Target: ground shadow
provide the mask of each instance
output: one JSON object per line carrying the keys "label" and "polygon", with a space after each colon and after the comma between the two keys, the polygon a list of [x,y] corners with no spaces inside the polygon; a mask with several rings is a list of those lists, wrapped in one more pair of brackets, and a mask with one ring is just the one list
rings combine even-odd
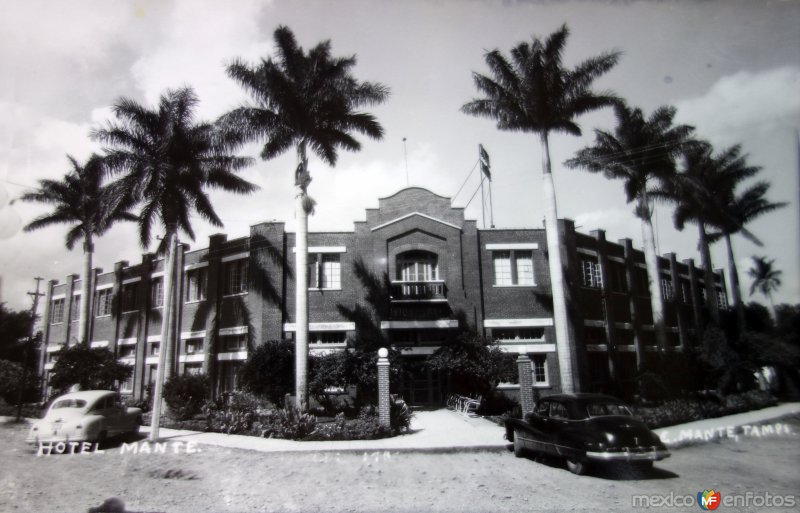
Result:
{"label": "ground shadow", "polygon": [[[652,468],[644,468],[625,463],[592,462],[586,472],[585,477],[593,477],[601,479],[620,481],[643,481],[661,479],[673,479],[681,476],[673,472],[660,467],[657,461]],[[535,463],[545,465],[552,468],[561,469],[565,472],[569,472],[566,467],[564,459],[525,450],[522,457]],[[513,444],[506,444],[509,452],[513,451]]]}

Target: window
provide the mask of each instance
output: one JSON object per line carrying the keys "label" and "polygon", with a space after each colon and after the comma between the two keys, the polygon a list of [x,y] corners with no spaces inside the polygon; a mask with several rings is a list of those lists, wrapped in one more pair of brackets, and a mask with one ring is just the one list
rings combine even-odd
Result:
{"label": "window", "polygon": [[309,270],[309,274],[308,287],[314,289],[341,289],[341,266],[339,254],[326,253],[322,254],[310,254],[308,266]]}
{"label": "window", "polygon": [[532,358],[533,385],[548,385],[548,380],[546,355],[542,354],[534,354]]}
{"label": "window", "polygon": [[81,294],[75,294],[72,298],[71,306],[70,311],[70,319],[73,321],[78,321],[80,317],[80,312]]}
{"label": "window", "polygon": [[63,298],[52,300],[51,324],[62,323],[64,319],[64,313],[65,299]]}
{"label": "window", "polygon": [[199,268],[197,269],[191,270],[186,273],[186,279],[187,283],[186,288],[186,302],[199,301],[206,299],[207,269],[205,268]]}
{"label": "window", "polygon": [[727,303],[725,294],[721,291],[717,291],[717,298],[718,308],[723,309],[727,308]]}
{"label": "window", "polygon": [[625,265],[619,263],[611,262],[609,265],[609,278],[611,282],[611,288],[613,292],[624,293],[628,291]]}
{"label": "window", "polygon": [[151,343],[150,348],[150,356],[158,356],[160,352],[160,343],[156,342],[155,343]]}
{"label": "window", "polygon": [[510,328],[492,329],[492,336],[496,341],[501,342],[538,341],[544,341],[544,328],[524,328],[520,329]]}
{"label": "window", "polygon": [[234,352],[243,351],[247,350],[247,334],[241,334],[239,335],[229,335],[221,337],[223,343],[222,346],[226,352]]}
{"label": "window", "polygon": [[681,287],[683,302],[688,304],[692,303],[691,286],[687,281],[681,281]]}
{"label": "window", "polygon": [[119,351],[119,358],[131,358],[135,357],[135,353],[136,347],[135,345],[121,345]]}
{"label": "window", "polygon": [[164,306],[164,281],[163,277],[152,279],[151,284],[151,308],[160,308]]}
{"label": "window", "polygon": [[661,287],[662,297],[666,300],[672,300],[674,297],[673,286],[671,278],[665,278],[661,277]]}
{"label": "window", "polygon": [[227,295],[247,293],[248,289],[248,279],[247,275],[248,267],[248,259],[239,259],[226,263],[225,269],[226,283],[225,294]]}
{"label": "window", "polygon": [[138,283],[131,283],[123,285],[122,292],[122,312],[128,312],[135,311],[137,307]]}
{"label": "window", "polygon": [[226,362],[221,365],[220,386],[222,393],[235,391],[238,387],[238,377],[242,364],[237,362]]}
{"label": "window", "polygon": [[602,282],[601,267],[598,261],[585,258],[581,259],[582,275],[582,284],[584,287],[595,288],[602,288]]}
{"label": "window", "polygon": [[186,340],[185,351],[187,355],[195,354],[203,352],[203,339],[200,338],[196,339],[190,339]]}
{"label": "window", "polygon": [[323,331],[319,332],[309,332],[310,343],[315,344],[341,344],[346,343],[347,340],[346,331]]}
{"label": "window", "polygon": [[198,363],[192,363],[190,364],[185,364],[184,370],[184,374],[189,375],[197,375],[202,374],[202,364]]}
{"label": "window", "polygon": [[531,251],[493,251],[494,283],[495,286],[535,286],[532,253]]}
{"label": "window", "polygon": [[536,405],[535,412],[538,416],[547,417],[549,416],[550,405],[550,401],[541,401]]}
{"label": "window", "polygon": [[132,376],[121,382],[120,387],[120,392],[123,393],[131,393],[133,390],[133,378]]}
{"label": "window", "polygon": [[96,317],[106,316],[111,314],[111,307],[113,295],[113,291],[110,287],[102,290],[97,291],[95,305],[96,303]]}
{"label": "window", "polygon": [[550,415],[552,418],[561,419],[569,419],[569,417],[566,408],[563,404],[555,402],[551,403]]}
{"label": "window", "polygon": [[439,281],[438,258],[436,254],[424,251],[411,251],[397,255],[397,278],[401,281],[412,282],[435,281]]}

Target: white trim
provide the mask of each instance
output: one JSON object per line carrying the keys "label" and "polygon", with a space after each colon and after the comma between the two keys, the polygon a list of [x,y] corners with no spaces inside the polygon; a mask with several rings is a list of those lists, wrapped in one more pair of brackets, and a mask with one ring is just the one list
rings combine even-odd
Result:
{"label": "white trim", "polygon": [[44,366],[44,370],[52,370],[55,362],[49,362],[51,363],[46,363]]}
{"label": "white trim", "polygon": [[148,336],[146,341],[149,342],[160,342],[161,338],[160,334],[156,335],[152,335]]}
{"label": "white trim", "polygon": [[59,351],[63,346],[64,348],[64,344],[59,344],[57,345],[48,345],[46,348],[46,353],[51,353]]}
{"label": "white trim", "polygon": [[51,301],[53,301],[66,298],[66,293],[60,293],[62,294],[54,295],[51,297]]}
{"label": "white trim", "polygon": [[634,328],[633,327],[632,323],[624,322],[615,322],[615,328],[620,329],[632,330]]}
{"label": "white trim", "polygon": [[577,248],[577,253],[591,256],[595,257],[599,256],[596,250],[594,250],[583,248]]}
{"label": "white trim", "polygon": [[81,295],[82,290],[81,289],[76,287],[76,291],[75,289],[72,294],[73,296],[80,295]]}
{"label": "white trim", "polygon": [[206,330],[199,330],[201,331],[185,332],[181,332],[180,337],[181,340],[201,338],[205,338],[206,334]]}
{"label": "white trim", "polygon": [[656,346],[647,345],[643,347],[646,352],[658,352],[659,350],[660,349]]}
{"label": "white trim", "polygon": [[607,344],[586,344],[586,350],[592,352],[607,352],[608,348]]}
{"label": "white trim", "polygon": [[440,346],[418,346],[414,347],[406,347],[400,349],[401,354],[406,355],[430,355],[434,353]]}
{"label": "white trim", "polygon": [[125,285],[132,283],[135,283],[141,281],[141,277],[132,277],[134,278],[129,278],[122,281],[122,284]]}
{"label": "white trim", "polygon": [[605,326],[605,322],[601,320],[584,320],[584,326],[587,327],[595,327],[604,328]]}
{"label": "white trim", "polygon": [[222,257],[221,262],[225,263],[237,260],[249,258],[251,252],[247,251],[246,252],[242,252]]}
{"label": "white trim", "polygon": [[537,343],[533,344],[507,344],[501,343],[499,346],[500,350],[507,353],[523,354],[534,353],[556,353],[556,344],[550,344]]}
{"label": "white trim", "polygon": [[[355,322],[319,322],[317,323],[309,323],[309,331],[355,331]],[[285,323],[283,327],[284,332],[296,332],[296,323]]]}
{"label": "white trim", "polygon": [[414,329],[437,328],[458,328],[458,320],[441,319],[443,320],[421,321],[381,321],[380,329]]}
{"label": "white trim", "polygon": [[105,283],[107,284],[102,284],[96,285],[95,290],[95,291],[99,291],[109,289],[114,287],[114,283]]}
{"label": "white trim", "polygon": [[[346,253],[346,246],[310,246],[306,249],[308,253]],[[293,247],[291,252],[296,253],[296,247]]]}
{"label": "white trim", "polygon": [[249,329],[248,326],[240,326],[236,327],[232,327],[224,328],[219,329],[219,336],[239,335],[243,334],[247,334]]}
{"label": "white trim", "polygon": [[208,267],[208,262],[197,262],[199,263],[187,264],[184,267],[184,271],[188,271],[206,267]]}
{"label": "white trim", "polygon": [[100,341],[92,341],[90,345],[91,348],[95,348],[108,347],[110,341],[106,340],[102,340]]}
{"label": "white trim", "polygon": [[139,339],[135,338],[126,338],[124,339],[118,339],[117,344],[118,345],[135,345]]}
{"label": "white trim", "polygon": [[655,327],[654,325],[650,325],[642,324],[641,327],[642,330],[649,331],[655,331]]}
{"label": "white trim", "polygon": [[413,212],[397,218],[372,228],[371,230],[373,232],[416,215],[439,223],[456,229],[460,231],[462,229],[458,226],[450,223],[433,217],[419,212]]}
{"label": "white trim", "polygon": [[245,350],[246,351],[230,352],[217,353],[217,361],[235,361],[246,360],[249,353]]}
{"label": "white trim", "polygon": [[646,264],[645,263],[641,263],[637,262],[633,265],[635,265],[635,267],[641,268],[646,270],[647,268]]}
{"label": "white trim", "polygon": [[679,274],[679,277],[684,279],[689,280],[691,281],[691,277],[687,274]]}
{"label": "white trim", "polygon": [[164,271],[157,271],[150,274],[151,279],[154,279],[159,278],[164,276]]}
{"label": "white trim", "polygon": [[485,245],[485,249],[490,251],[495,250],[538,250],[539,248],[538,243],[488,243]]}
{"label": "white trim", "polygon": [[150,356],[145,358],[145,364],[149,365],[153,365],[157,366],[159,362],[159,356]]}
{"label": "white trim", "polygon": [[122,364],[132,365],[131,366],[135,365],[135,356],[130,356],[132,357],[123,357],[118,359],[117,361]]}
{"label": "white trim", "polygon": [[633,345],[617,345],[615,349],[618,352],[636,352],[635,346]]}
{"label": "white trim", "polygon": [[610,261],[616,262],[618,263],[625,264],[625,259],[621,257],[613,256],[607,256],[607,259]]}
{"label": "white trim", "polygon": [[523,327],[545,327],[554,325],[552,318],[518,318],[516,319],[484,319],[483,324],[485,328],[492,328],[496,327],[500,328]]}
{"label": "white trim", "polygon": [[193,354],[191,355],[179,355],[179,363],[199,363],[197,362],[203,363],[205,355],[203,354]]}
{"label": "white trim", "polygon": [[343,342],[339,343],[309,343],[309,349],[345,349],[347,346],[347,342]]}

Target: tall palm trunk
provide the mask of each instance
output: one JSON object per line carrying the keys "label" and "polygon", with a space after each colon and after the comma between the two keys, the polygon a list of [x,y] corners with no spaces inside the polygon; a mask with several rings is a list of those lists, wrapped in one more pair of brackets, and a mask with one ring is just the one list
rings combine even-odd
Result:
{"label": "tall palm trunk", "polygon": [[708,240],[705,225],[702,221],[698,222],[699,234],[699,241],[704,271],[704,277],[706,296],[706,301],[711,320],[717,325],[719,325],[719,309],[716,296],[715,281]]}
{"label": "tall palm trunk", "polygon": [[731,292],[737,317],[737,321],[740,331],[745,330],[745,315],[744,306],[742,302],[739,277],[734,255],[733,250],[732,242],[730,234],[725,233],[724,237],[726,245],[729,268],[729,272],[731,285]]}
{"label": "tall palm trunk", "polygon": [[562,392],[571,393],[579,388],[577,376],[573,371],[571,355],[565,290],[563,266],[561,256],[561,246],[557,223],[557,204],[550,160],[548,135],[546,131],[541,133],[543,185],[545,209],[545,226],[550,274],[553,299],[554,321],[556,336],[556,343]]}
{"label": "tall palm trunk", "polygon": [[174,273],[177,245],[177,228],[174,224],[167,227],[166,238],[168,242],[167,256],[164,267],[164,314],[162,319],[159,357],[155,390],[153,396],[153,404],[150,441],[157,441],[159,437],[159,428],[162,405],[163,388],[168,372],[168,355],[172,350],[170,331],[171,320],[173,319],[174,279]]}
{"label": "tall palm trunk", "polygon": [[79,328],[79,343],[89,345],[89,331],[92,299],[91,295],[92,287],[92,272],[94,245],[91,233],[86,233],[84,243],[84,265],[81,289]]}
{"label": "tall palm trunk", "polygon": [[295,333],[295,351],[296,355],[295,366],[295,400],[296,408],[301,411],[306,411],[308,407],[308,382],[307,377],[308,367],[308,280],[307,267],[308,253],[307,249],[308,223],[308,209],[307,186],[309,181],[305,148],[305,144],[301,143],[297,150],[299,163],[296,174],[295,193],[295,209],[297,222],[296,237],[296,253],[295,280],[296,284]]}
{"label": "tall palm trunk", "polygon": [[648,278],[648,290],[650,298],[654,329],[657,345],[660,351],[665,351],[667,346],[664,325],[664,305],[660,285],[660,274],[653,227],[650,201],[646,191],[643,191],[639,207],[642,229],[645,261]]}

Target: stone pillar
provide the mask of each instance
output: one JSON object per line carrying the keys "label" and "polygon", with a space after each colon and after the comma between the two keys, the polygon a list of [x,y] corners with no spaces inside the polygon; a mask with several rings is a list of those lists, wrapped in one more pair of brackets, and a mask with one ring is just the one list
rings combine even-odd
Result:
{"label": "stone pillar", "polygon": [[517,359],[518,375],[521,411],[523,415],[534,410],[533,380],[531,362],[530,358],[525,354],[520,354]]}
{"label": "stone pillar", "polygon": [[388,359],[388,351],[385,347],[378,350],[378,360],[377,364],[378,376],[378,405],[379,421],[382,426],[390,427],[390,396],[389,369],[390,365]]}

